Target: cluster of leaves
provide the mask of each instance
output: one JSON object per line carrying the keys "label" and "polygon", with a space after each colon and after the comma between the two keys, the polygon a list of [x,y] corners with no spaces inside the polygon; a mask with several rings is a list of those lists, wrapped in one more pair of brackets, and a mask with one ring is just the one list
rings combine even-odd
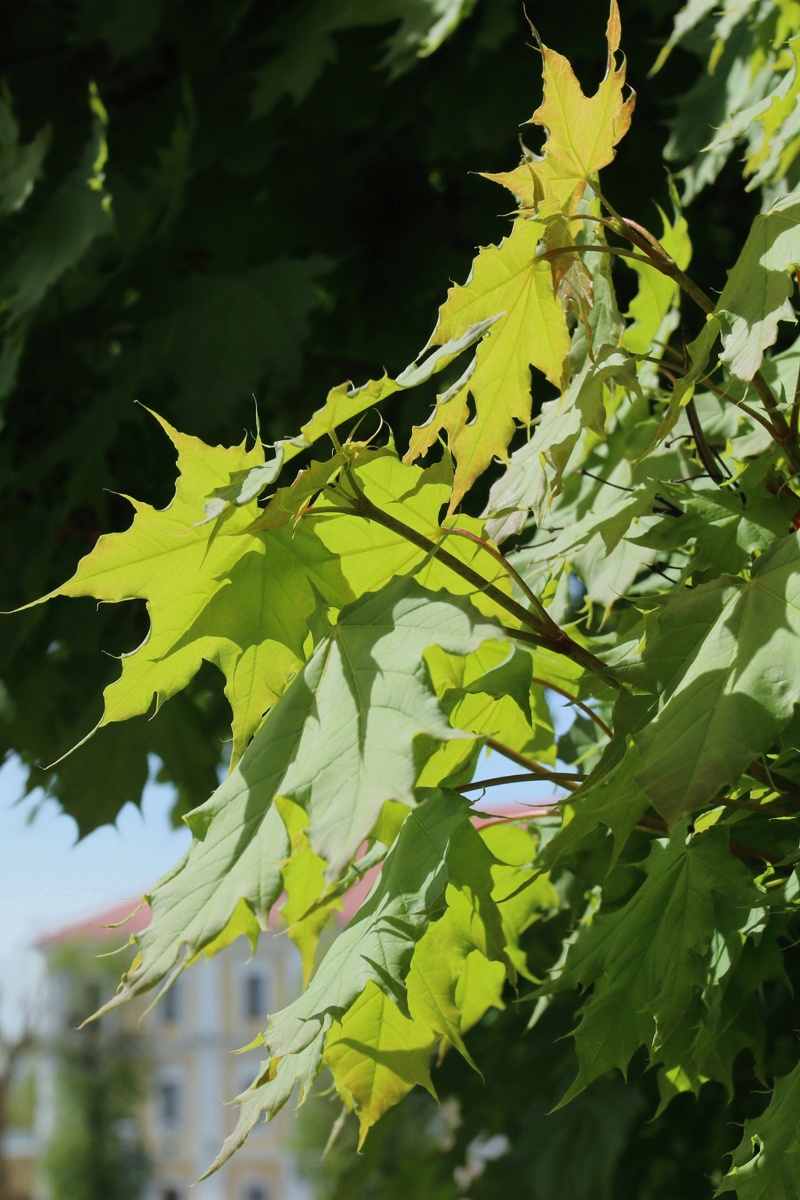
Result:
{"label": "cluster of leaves", "polygon": [[[764,995],[785,996],[784,946],[794,938],[800,797],[800,619],[797,473],[800,469],[798,346],[790,337],[794,273],[800,265],[800,195],[786,179],[756,219],[716,303],[686,274],[693,250],[676,191],[658,236],[613,206],[599,185],[633,119],[616,0],[611,0],[605,77],[587,97],[565,57],[541,43],[544,99],[529,123],[545,132],[542,151],[492,179],[513,194],[511,233],[478,253],[465,283],[452,286],[424,352],[401,374],[335,388],[295,436],[215,447],[159,421],[178,454],[177,493],[165,509],[135,501],[131,528],[101,537],[57,595],[146,601],[150,631],[105,691],[101,730],[175,704],[207,661],[220,667],[232,716],[231,769],[210,798],[185,817],[194,838],[184,858],[148,895],[153,920],[110,1008],[169,983],[197,958],[268,929],[278,902],[305,964],[307,988],[264,1031],[265,1060],[216,1167],[299,1089],[304,1099],[324,1064],[364,1134],[416,1084],[432,1091],[431,1056],[452,1046],[471,1063],[465,1034],[513,988],[536,999],[534,1022],[563,994],[581,999],[574,1041],[578,1067],[562,1102],[645,1055],[663,1105],[712,1083],[729,1090],[744,1057],[757,1083],[766,1074]],[[718,1190],[787,1199],[800,1188],[797,1100],[800,1065],[779,1076],[763,1112],[754,1112]],[[470,800],[477,757],[486,744],[565,792],[557,810],[475,826]],[[766,142],[792,146],[779,21],[769,36],[770,103],[762,109]],[[379,411],[438,379],[433,411],[400,452]],[[377,868],[369,895],[314,970],[319,933],[345,893]],[[580,716],[566,732],[552,721],[553,697],[573,703]],[[617,303],[616,281],[636,292],[628,306]],[[687,347],[678,332],[682,317],[696,335]],[[678,34],[693,22],[693,4],[678,18]]]}
{"label": "cluster of leaves", "polygon": [[[478,163],[497,170],[515,159],[520,98],[535,94],[526,24],[517,0],[372,0],[277,0],[199,9],[183,0],[148,0],[133,22],[122,4],[40,2],[10,12],[0,53],[0,384],[3,610],[15,608],[64,580],[102,531],[127,527],[126,494],[168,503],[174,463],[169,442],[133,406],[137,399],[210,443],[230,444],[253,426],[254,394],[265,440],[290,435],[336,381],[365,378],[380,363],[397,372],[425,342],[444,279],[465,277],[476,243],[496,238],[499,194],[471,172]],[[30,769],[29,788],[44,788],[75,819],[82,835],[115,817],[126,801],[138,803],[150,768],[176,787],[176,817],[202,802],[215,785],[230,720],[215,670],[208,668],[155,717],[106,726],[69,758],[61,758],[101,717],[100,693],[117,672],[111,657],[139,645],[148,627],[141,604],[94,613],[90,601],[9,617],[0,647],[0,756],[15,752]],[[614,177],[636,212],[648,212],[655,189],[666,204],[657,138],[622,156]],[[633,70],[644,72],[669,29],[672,0],[627,0],[634,18],[625,34]],[[559,10],[546,6],[535,18],[545,40],[566,48],[581,78],[598,75],[595,30],[581,21],[561,30]],[[643,124],[664,120],[666,102],[696,76],[694,60],[678,47],[653,89],[639,89]],[[700,253],[712,279],[729,263],[737,229],[747,228],[747,208],[738,204]],[[390,398],[387,413],[405,429],[428,412],[424,388]]]}
{"label": "cluster of leaves", "polygon": [[[493,228],[495,205],[468,170],[506,140],[512,154],[517,98],[530,73],[516,0],[483,0],[468,22],[469,38],[436,48],[473,6],[460,0],[278,1],[203,8],[177,0],[145,0],[133,18],[124,4],[45,2],[9,11],[0,52],[0,477],[4,611],[55,587],[104,530],[124,528],[129,519],[122,493],[168,502],[174,462],[168,444],[133,406],[139,399],[211,442],[231,442],[253,424],[254,394],[266,438],[294,431],[297,411],[309,412],[334,380],[366,374],[379,355],[401,367],[422,344],[442,279],[467,267],[477,230]],[[82,834],[114,818],[126,801],[138,802],[152,761],[178,791],[177,815],[200,803],[215,786],[229,715],[212,669],[204,672],[156,718],[106,728],[74,755],[51,767],[99,718],[98,696],[116,671],[103,651],[121,653],[139,644],[148,626],[138,604],[92,620],[88,604],[62,607],[52,620],[33,610],[9,620],[0,649],[0,756],[13,750],[31,769],[30,788],[45,787],[76,820]],[[499,51],[506,61],[502,86],[487,104],[485,81]],[[376,300],[393,278],[391,310]],[[408,271],[410,241],[419,245],[415,268]],[[463,114],[454,130],[450,103]]]}

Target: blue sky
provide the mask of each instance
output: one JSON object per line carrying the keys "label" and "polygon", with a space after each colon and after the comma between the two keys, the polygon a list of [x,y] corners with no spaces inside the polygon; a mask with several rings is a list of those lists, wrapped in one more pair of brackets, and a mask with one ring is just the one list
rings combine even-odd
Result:
{"label": "blue sky", "polygon": [[179,858],[191,839],[187,829],[172,830],[167,816],[172,802],[171,788],[151,784],[146,790],[142,811],[129,803],[122,809],[115,827],[105,826],[78,843],[76,822],[61,813],[55,801],[44,802],[35,794],[16,804],[24,785],[24,773],[17,761],[11,760],[0,769],[0,877],[3,881],[3,903],[0,907],[0,1008],[4,1026],[17,1024],[21,1006],[33,998],[40,968],[40,955],[31,948],[37,937],[142,893]]}
{"label": "blue sky", "polygon": [[[24,788],[24,773],[18,762],[11,760],[0,769],[0,877],[4,883],[0,917],[0,1028],[16,1028],[25,1004],[34,1001],[42,958],[32,947],[39,936],[140,895],[177,861],[191,840],[187,828],[172,829],[169,819],[173,791],[166,785],[149,784],[145,791],[142,810],[129,803],[122,809],[115,826],[105,826],[78,843],[76,823],[52,801],[43,802],[36,793],[17,803]],[[485,800],[543,803],[553,795],[552,786],[545,784],[490,789]],[[495,753],[482,758],[476,779],[519,772],[519,768]]]}

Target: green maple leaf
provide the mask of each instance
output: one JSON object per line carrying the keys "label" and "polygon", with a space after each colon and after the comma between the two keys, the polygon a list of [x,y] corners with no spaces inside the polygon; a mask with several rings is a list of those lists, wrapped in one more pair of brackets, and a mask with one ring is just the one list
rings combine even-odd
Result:
{"label": "green maple leaf", "polygon": [[475,0],[419,0],[411,5],[405,0],[375,0],[367,5],[354,5],[351,0],[315,0],[299,9],[291,8],[269,21],[269,47],[278,46],[278,51],[255,75],[251,102],[253,118],[260,118],[271,112],[282,96],[289,96],[299,105],[307,96],[328,63],[337,57],[336,34],[354,28],[376,26],[396,26],[385,44],[385,54],[382,64],[393,77],[408,69],[418,57],[428,57],[441,45],[473,7]]}
{"label": "green maple leaf", "polygon": [[[560,398],[543,403],[540,417],[527,444],[512,455],[507,472],[492,489],[490,510],[493,520],[492,528],[498,530],[498,517],[504,517],[503,528],[512,512],[517,518],[532,510],[538,523],[561,490],[564,472],[584,430],[590,430],[601,438],[605,436],[606,410],[604,400],[617,384],[630,393],[641,395],[633,359],[623,351],[611,346],[604,346],[598,351],[595,361],[589,358]],[[515,520],[513,530],[520,522]]]}
{"label": "green maple leaf", "polygon": [[164,315],[148,322],[143,329],[142,368],[147,381],[151,364],[157,364],[160,379],[166,378],[176,392],[182,413],[212,412],[219,403],[233,397],[248,397],[267,378],[274,392],[295,383],[302,365],[304,348],[308,339],[312,312],[322,304],[321,277],[333,267],[333,260],[320,254],[301,258],[284,256],[236,271],[204,271],[189,274],[167,287],[161,303]]}
{"label": "green maple leaf", "polygon": [[135,520],[126,532],[101,536],[91,553],[82,560],[73,578],[43,599],[58,596],[93,596],[108,603],[137,598],[146,599],[152,628],[142,646],[122,658],[120,677],[104,690],[105,711],[98,727],[149,712],[186,686],[205,659],[219,666],[225,677],[225,691],[233,713],[232,763],[238,760],[265,713],[282,692],[290,675],[302,666],[309,618],[318,605],[320,593],[339,605],[353,597],[324,548],[309,530],[276,529],[250,534],[246,528],[258,512],[255,503],[225,512],[216,525],[198,524],[205,497],[232,472],[263,460],[261,446],[213,447],[177,431],[161,418],[157,418],[178,451],[178,479],[174,499],[163,511],[134,500]]}
{"label": "green maple leaf", "polygon": [[[455,1046],[470,1065],[477,1070],[464,1042],[462,1034],[462,1013],[456,998],[458,983],[468,956],[476,949],[459,929],[449,906],[444,915],[430,925],[415,949],[407,979],[409,1010],[413,1018],[437,1037],[446,1039]],[[505,979],[505,970],[500,976]]]}
{"label": "green maple leaf", "polygon": [[402,1010],[406,1008],[405,981],[413,949],[428,925],[431,909],[440,899],[448,877],[446,857],[450,839],[468,819],[466,803],[455,793],[441,793],[433,795],[406,819],[367,900],[330,949],[306,992],[274,1017],[264,1038],[270,1055],[252,1089],[238,1097],[240,1113],[236,1129],[227,1140],[210,1170],[218,1169],[240,1146],[263,1113],[270,1120],[289,1098],[298,1083],[303,1100],[320,1067],[327,1037],[335,1021],[341,1021],[371,981]]}
{"label": "green maple leaf", "polygon": [[724,1177],[715,1195],[719,1196],[733,1189],[740,1200],[794,1200],[800,1191],[800,1140],[797,1115],[800,1108],[800,1064],[789,1073],[775,1079],[773,1095],[768,1106],[761,1116],[745,1121],[742,1140],[733,1152],[731,1169]]}
{"label": "green maple leaf", "polygon": [[337,1091],[349,1108],[355,1110],[359,1121],[359,1150],[368,1131],[390,1107],[394,1106],[418,1084],[436,1096],[430,1077],[430,1061],[434,1037],[426,1025],[403,1015],[395,1004],[370,979],[362,994],[328,1035],[323,1059],[331,1071]]}
{"label": "green maple leaf", "polygon": [[[438,399],[436,409],[427,423],[414,429],[406,459],[412,461],[437,443],[442,431],[447,432],[449,448],[457,463],[450,512],[496,456],[507,461],[507,449],[519,422],[528,423],[531,411],[530,363],[539,369],[559,389],[564,382],[570,339],[562,301],[554,294],[551,269],[547,261],[536,261],[537,248],[545,228],[540,222],[518,219],[510,236],[498,245],[482,249],[473,265],[468,283],[451,288],[428,346],[445,344],[464,335],[467,330],[491,317],[495,318],[479,346],[473,363],[457,386]],[[470,413],[469,396],[474,400],[475,416]]]}
{"label": "green maple leaf", "polygon": [[[104,170],[107,158],[106,132],[108,116],[93,84],[89,92],[89,103],[92,114],[92,132],[78,166],[66,175],[35,219],[35,224],[20,248],[0,275],[0,311],[13,323],[41,302],[51,287],[81,260],[95,240],[112,232],[111,198],[106,190]],[[26,168],[36,173],[45,147],[40,134],[38,155],[35,143],[25,149],[31,152]],[[17,162],[18,169],[23,169],[23,163]]]}
{"label": "green maple leaf", "polygon": [[[672,280],[651,266],[634,260],[626,260],[639,278],[639,287],[626,315],[626,320],[634,322],[625,329],[623,344],[630,353],[643,354],[658,353],[658,347],[666,344],[679,319],[677,302],[678,288]],[[658,207],[664,229],[658,241],[682,270],[686,270],[691,259],[692,249],[687,223],[681,212],[674,185],[670,179],[670,191],[675,211],[674,221],[670,223],[664,212]]]}
{"label": "green maple leaf", "polygon": [[534,656],[517,646],[510,650],[506,642],[487,643],[466,657],[449,655],[439,647],[432,648],[426,655],[434,686],[454,726],[472,733],[500,739],[511,749],[549,763],[555,763],[555,745],[552,721],[544,694],[544,686],[532,683]]}
{"label": "green maple leaf", "polygon": [[705,559],[722,572],[740,570],[748,566],[753,555],[764,551],[790,527],[792,515],[796,508],[796,500],[793,496],[779,497],[757,492],[749,494],[744,508],[740,494],[732,489],[692,487],[665,482],[660,485],[661,494],[673,500],[685,515],[680,519],[668,515],[645,533],[631,540],[636,544],[655,548],[659,550],[685,549],[693,540]]}
{"label": "green maple leaf", "polygon": [[304,809],[309,821],[303,832],[313,852],[327,860],[329,877],[338,878],[375,824],[387,799],[412,806],[418,770],[415,743],[421,734],[434,742],[469,737],[449,724],[437,700],[424,659],[424,650],[435,644],[462,654],[499,635],[497,625],[480,620],[468,601],[445,594],[431,594],[407,577],[347,607],[260,727],[239,763],[208,801],[185,818],[195,837],[183,860],[155,888],[148,898],[154,914],[150,926],[138,938],[141,954],[112,1005],[157,986],[183,955],[189,958],[229,940],[229,923],[253,937],[268,924],[270,910],[281,890],[281,869],[290,852],[289,837],[274,801],[279,797]]}
{"label": "green maple leaf", "polygon": [[[205,509],[208,519],[216,517],[230,504],[247,504],[276,480],[283,466],[325,437],[335,441],[336,430],[342,425],[353,421],[398,391],[419,386],[444,368],[482,337],[499,318],[496,314],[471,325],[451,340],[437,346],[432,354],[426,354],[427,345],[416,361],[409,365],[393,380],[387,375],[358,387],[346,382],[331,389],[324,404],[302,427],[299,435],[279,441],[272,447],[274,454],[264,465],[231,471],[227,483],[214,489]],[[334,458],[325,464],[317,462],[299,476],[295,483],[279,491],[263,515],[264,527],[272,527],[283,523],[299,510],[298,491],[306,498],[325,483],[342,460]]]}
{"label": "green maple leaf", "polygon": [[[448,867],[453,878],[444,893],[447,907],[443,915],[430,925],[415,949],[407,982],[409,1007],[413,1017],[453,1044],[476,1071],[462,1035],[491,1005],[501,1006],[500,997],[505,976],[504,964],[531,978],[518,938],[538,918],[557,909],[560,901],[548,877],[541,874],[534,884],[510,897],[518,884],[528,877],[537,853],[537,842],[525,828],[503,823],[482,828],[478,837],[474,830],[461,829],[455,837],[448,856]],[[485,883],[477,896],[475,884],[483,873]],[[462,841],[462,854],[458,854],[458,841]],[[487,868],[492,882],[485,879]]]}
{"label": "green maple leaf", "polygon": [[751,150],[745,162],[745,175],[753,176],[748,185],[748,190],[765,183],[786,178],[790,168],[800,150],[800,126],[798,122],[798,105],[800,101],[800,37],[794,37],[789,40],[786,50],[791,56],[791,65],[779,87],[767,100],[756,117],[763,129],[763,137],[760,146]]}
{"label": "green maple leaf", "polygon": [[[440,521],[440,513],[452,494],[453,473],[451,460],[446,456],[436,465],[425,469],[399,461],[392,448],[360,451],[350,470],[367,499],[383,512],[426,538],[434,546],[440,546],[510,597],[511,587],[507,573],[488,548],[450,530],[458,529],[483,539],[483,522],[461,514]],[[422,586],[435,590],[445,589],[455,595],[470,595],[474,606],[482,613],[514,625],[514,617],[427,550],[417,546],[405,536],[376,521],[325,511],[337,507],[336,497],[322,496],[314,503],[316,536],[335,560],[339,573],[355,595],[378,589],[397,576],[413,572]]]}
{"label": "green maple leaf", "polygon": [[621,35],[620,16],[616,0],[612,0],[606,34],[608,49],[607,71],[594,96],[585,96],[568,60],[542,44],[544,99],[528,123],[547,129],[547,136],[542,161],[524,163],[512,172],[485,176],[504,185],[520,198],[521,206],[538,212],[573,211],[589,177],[614,160],[616,146],[630,126],[635,96],[623,99],[626,71],[624,60],[618,67],[615,58],[619,50]]}
{"label": "green maple leaf", "polygon": [[757,560],[750,580],[727,576],[666,598],[652,618],[640,666],[632,669],[659,698],[658,709],[649,723],[633,736],[641,759],[634,780],[665,819],[674,824],[680,815],[710,801],[721,787],[734,784],[755,758],[769,749],[780,730],[789,720],[800,697],[800,546],[795,534],[777,542]]}
{"label": "green maple leaf", "polygon": [[0,98],[0,216],[4,217],[21,210],[42,174],[42,165],[51,141],[51,131],[48,127],[42,128],[28,144],[21,143],[19,137],[19,125],[14,116],[10,98],[6,95]]}
{"label": "green maple leaf", "polygon": [[757,216],[735,265],[729,272],[726,284],[702,331],[688,347],[692,368],[676,382],[659,435],[662,440],[673,427],[682,408],[691,398],[698,382],[705,372],[717,339],[721,336],[722,348],[720,358],[734,378],[750,383],[761,368],[764,353],[777,339],[779,322],[797,320],[788,298],[794,285],[791,271],[800,264],[800,191],[794,191],[779,198],[768,211]]}
{"label": "green maple leaf", "polygon": [[758,894],[745,867],[729,853],[725,829],[713,829],[696,836],[686,845],[685,829],[677,830],[668,844],[655,843],[643,867],[645,879],[629,901],[618,910],[594,916],[570,948],[563,972],[543,989],[544,993],[595,985],[574,1035],[580,1071],[561,1103],[567,1102],[596,1078],[615,1067],[624,1072],[640,1044],[646,1046],[656,1062],[674,1040],[681,1041],[697,1018],[697,1007],[709,977],[709,956],[722,902],[730,915],[739,909],[742,922]]}
{"label": "green maple leaf", "polygon": [[756,217],[746,242],[715,307],[711,320],[721,331],[723,350],[720,357],[734,377],[749,381],[760,368],[764,350],[775,343],[779,320],[796,320],[787,299],[794,285],[789,271],[800,263],[800,192],[792,192],[778,199],[767,212]]}

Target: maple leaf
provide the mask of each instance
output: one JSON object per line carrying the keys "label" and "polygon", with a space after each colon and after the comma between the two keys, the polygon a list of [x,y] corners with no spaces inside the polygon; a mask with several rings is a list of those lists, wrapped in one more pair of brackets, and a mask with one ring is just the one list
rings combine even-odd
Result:
{"label": "maple leaf", "polygon": [[[336,430],[342,425],[359,417],[398,391],[417,387],[445,368],[466,349],[478,341],[499,318],[495,314],[464,328],[458,336],[440,345],[429,355],[427,345],[416,359],[393,380],[387,375],[357,387],[346,381],[330,390],[324,403],[301,428],[300,435],[278,441],[271,447],[275,453],[264,465],[232,470],[227,483],[215,488],[205,506],[206,518],[214,519],[230,504],[243,505],[254,499],[277,478],[283,466],[326,436],[335,442]],[[319,480],[320,488],[329,477],[322,478],[324,471],[335,469],[336,460],[329,460],[329,464],[315,463],[301,474],[292,486],[280,489],[280,502],[271,519],[265,513],[263,528],[286,522],[285,505],[300,491],[305,491]],[[289,516],[297,514],[299,505],[289,510]]]}
{"label": "maple leaf", "polygon": [[517,528],[521,519],[530,509],[540,524],[544,513],[561,490],[564,472],[584,430],[590,430],[600,438],[604,438],[606,417],[605,396],[612,395],[617,384],[630,394],[641,394],[634,360],[622,350],[604,345],[593,360],[588,357],[580,373],[575,376],[561,397],[546,402],[528,443],[512,454],[507,472],[492,489],[490,501],[493,530],[497,530],[497,515],[507,518],[513,512]]}
{"label": "maple leaf", "polygon": [[582,930],[569,950],[563,972],[541,989],[544,994],[579,985],[583,989],[596,985],[574,1034],[580,1064],[578,1076],[562,1100],[563,1105],[596,1078],[615,1067],[624,1072],[639,1045],[647,1046],[656,1061],[673,1039],[680,1039],[696,1020],[696,1008],[709,974],[709,955],[718,918],[717,907],[724,901],[728,920],[746,921],[746,910],[758,896],[746,868],[728,852],[726,830],[712,829],[696,836],[686,845],[686,833],[681,827],[666,846],[655,842],[643,867],[646,878],[622,909],[597,915]]}
{"label": "maple leaf", "polygon": [[669,823],[712,799],[719,788],[736,782],[749,763],[769,749],[777,733],[788,722],[800,697],[800,547],[797,534],[780,540],[757,559],[750,581],[729,575],[666,598],[653,617],[640,665],[632,668],[630,673],[659,696],[658,710],[642,730],[632,735],[642,759],[635,772],[635,781]]}
{"label": "maple leaf", "polygon": [[728,273],[726,285],[700,333],[688,347],[692,365],[689,371],[676,382],[658,436],[662,440],[674,426],[681,409],[692,398],[696,385],[705,372],[717,339],[721,337],[722,351],[719,357],[734,378],[747,382],[752,381],[761,368],[765,351],[776,342],[780,321],[797,322],[789,297],[794,284],[791,271],[800,264],[800,190],[780,197],[768,210],[755,218],[744,246],[734,266]]}
{"label": "maple leaf", "polygon": [[[633,322],[624,330],[623,345],[630,353],[648,355],[666,344],[679,319],[677,302],[678,288],[675,282],[648,264],[633,260],[626,260],[639,278],[639,287],[626,315],[627,320]],[[659,207],[663,230],[658,242],[682,270],[686,270],[691,259],[692,249],[686,220],[681,212],[674,184],[670,180],[670,192],[674,208],[674,219],[672,223]]]}
{"label": "maple leaf", "polygon": [[331,1071],[337,1091],[348,1107],[355,1110],[359,1121],[359,1150],[368,1131],[382,1115],[419,1084],[436,1097],[430,1075],[430,1058],[434,1039],[430,1028],[403,1015],[395,1004],[370,979],[362,994],[328,1036],[323,1060]]}
{"label": "maple leaf", "polygon": [[571,213],[582,195],[586,181],[615,158],[615,148],[629,128],[635,102],[634,92],[623,100],[626,72],[624,61],[618,67],[615,62],[621,39],[621,26],[617,0],[612,0],[606,32],[608,55],[606,74],[593,97],[585,96],[568,60],[542,44],[544,101],[527,123],[546,128],[547,136],[541,160],[525,161],[513,171],[484,176],[507,187],[519,198],[521,207],[543,216],[560,211]]}
{"label": "maple leaf", "polygon": [[800,263],[800,192],[795,191],[779,198],[767,212],[756,217],[744,247],[729,277],[710,320],[721,330],[723,350],[720,357],[735,378],[750,381],[760,367],[764,350],[776,342],[778,321],[796,319],[787,299],[794,284],[789,271]]}
{"label": "maple leaf", "polygon": [[184,955],[193,958],[217,940],[228,941],[230,922],[253,937],[268,927],[270,910],[281,890],[282,867],[290,852],[289,838],[275,801],[290,802],[306,811],[308,822],[302,831],[312,851],[327,860],[329,878],[337,879],[378,820],[386,799],[412,806],[418,767],[414,742],[422,735],[435,742],[470,737],[449,724],[436,698],[422,652],[435,644],[462,654],[499,635],[498,625],[480,620],[466,599],[424,591],[414,580],[403,578],[347,607],[258,730],[239,763],[206,803],[185,818],[195,838],[182,861],[157,884],[148,898],[154,913],[150,925],[138,938],[141,954],[112,1005],[157,986]]}
{"label": "maple leaf", "polygon": [[408,816],[365,903],[331,947],[306,992],[273,1017],[265,1039],[270,1057],[251,1089],[237,1098],[241,1108],[238,1123],[208,1173],[217,1169],[235,1152],[264,1112],[270,1120],[287,1101],[297,1083],[301,1084],[301,1102],[321,1066],[327,1036],[335,1020],[340,1022],[371,981],[401,1009],[406,1007],[405,979],[415,943],[421,938],[430,919],[430,909],[439,901],[448,877],[446,855],[450,838],[468,819],[466,802],[455,793],[434,793]]}
{"label": "maple leaf", "polygon": [[733,1152],[731,1169],[723,1178],[715,1196],[720,1196],[733,1188],[740,1200],[788,1200],[800,1192],[800,1138],[798,1134],[797,1114],[800,1107],[800,1064],[790,1072],[775,1079],[773,1093],[766,1110],[758,1117],[745,1120],[742,1140]]}
{"label": "maple leaf", "polygon": [[145,599],[152,626],[141,646],[122,657],[120,677],[104,690],[105,711],[98,727],[149,712],[185,687],[206,659],[219,666],[225,677],[225,693],[231,706],[233,727],[232,764],[238,760],[264,714],[282,692],[290,675],[302,665],[309,620],[321,594],[338,605],[353,598],[325,550],[309,530],[276,529],[250,535],[246,529],[258,511],[254,503],[222,514],[219,525],[197,524],[204,500],[232,472],[264,460],[261,446],[213,447],[177,431],[160,417],[156,417],[178,452],[178,477],[174,499],[162,511],[131,499],[135,513],[132,525],[124,532],[101,536],[92,551],[81,561],[73,578],[35,603],[57,596],[92,596],[104,602]]}
{"label": "maple leaf", "polygon": [[[550,264],[535,258],[544,227],[536,221],[518,220],[511,233],[499,246],[481,249],[466,284],[451,288],[428,346],[449,342],[478,321],[496,317],[477,349],[474,361],[461,381],[440,398],[428,423],[414,428],[405,461],[412,461],[436,444],[443,430],[447,433],[449,448],[457,463],[449,512],[453,511],[472,484],[496,457],[507,462],[507,448],[519,423],[528,423],[531,412],[530,364],[539,369],[559,390],[564,382],[570,338],[563,306],[553,290]],[[474,402],[475,416],[470,416],[470,396]]]}

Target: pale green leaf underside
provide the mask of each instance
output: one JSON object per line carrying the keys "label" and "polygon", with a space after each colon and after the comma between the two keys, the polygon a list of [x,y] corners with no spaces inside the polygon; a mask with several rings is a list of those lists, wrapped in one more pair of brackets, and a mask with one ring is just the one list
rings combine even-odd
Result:
{"label": "pale green leaf underside", "polygon": [[374,826],[387,799],[413,805],[418,769],[414,741],[423,734],[436,743],[469,736],[449,724],[435,696],[423,655],[434,644],[461,655],[500,635],[498,626],[480,619],[468,601],[442,593],[429,593],[412,579],[404,578],[346,608],[256,734],[238,765],[205,804],[186,817],[195,838],[183,860],[152,892],[153,923],[139,938],[141,957],[112,1006],[157,985],[184,956],[192,958],[223,933],[241,901],[248,906],[263,929],[281,889],[280,867],[290,850],[286,830],[272,802],[278,795],[303,807],[308,815],[307,836],[312,849],[327,861],[329,877],[338,878]]}
{"label": "pale green leaf underside", "polygon": [[337,937],[306,992],[273,1018],[265,1038],[271,1061],[276,1067],[275,1079],[267,1079],[269,1062],[265,1063],[255,1087],[238,1098],[241,1106],[237,1128],[227,1140],[212,1169],[220,1167],[241,1144],[263,1112],[269,1120],[287,1100],[298,1082],[305,1091],[318,1071],[327,1034],[334,1020],[339,1020],[371,981],[403,1008],[405,1004],[405,979],[415,943],[421,938],[430,918],[428,910],[440,897],[447,881],[446,854],[451,839],[468,817],[465,801],[455,793],[441,792],[410,813],[372,891],[348,927]]}
{"label": "pale green leaf underside", "polygon": [[673,823],[683,813],[711,800],[719,788],[736,782],[751,761],[769,749],[780,729],[787,723],[800,697],[800,554],[797,534],[781,540],[758,559],[750,581],[727,576],[671,597],[660,611],[642,657],[641,680],[661,696],[658,713],[642,732],[633,736],[642,759],[635,780],[661,814]]}

